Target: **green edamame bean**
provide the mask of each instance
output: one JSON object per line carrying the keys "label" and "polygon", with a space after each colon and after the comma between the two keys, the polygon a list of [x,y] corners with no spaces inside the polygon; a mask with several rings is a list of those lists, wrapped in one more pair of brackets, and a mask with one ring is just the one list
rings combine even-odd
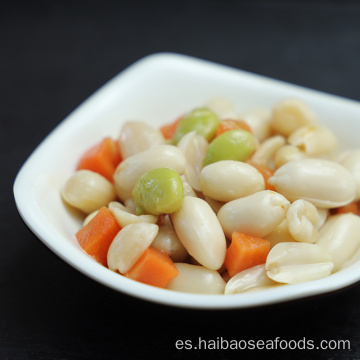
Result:
{"label": "green edamame bean", "polygon": [[228,160],[245,161],[251,156],[255,149],[255,140],[253,136],[250,132],[243,130],[238,129],[236,130],[230,130],[225,132],[213,140],[210,144],[204,159],[203,165],[205,166],[218,161],[224,160]]}
{"label": "green edamame bean", "polygon": [[171,213],[177,211],[181,206],[183,195],[183,187],[181,179],[179,175],[176,171],[169,168],[156,168],[158,169],[151,170],[142,175],[137,182],[132,192],[133,198],[136,208],[136,212],[138,215],[147,214],[157,215]]}
{"label": "green edamame bean", "polygon": [[215,137],[219,123],[219,120],[216,114],[207,108],[199,108],[194,110],[184,117],[179,123],[176,131],[173,138],[173,144],[177,144],[184,135],[192,131],[196,131],[197,134],[204,136],[206,140],[211,141]]}

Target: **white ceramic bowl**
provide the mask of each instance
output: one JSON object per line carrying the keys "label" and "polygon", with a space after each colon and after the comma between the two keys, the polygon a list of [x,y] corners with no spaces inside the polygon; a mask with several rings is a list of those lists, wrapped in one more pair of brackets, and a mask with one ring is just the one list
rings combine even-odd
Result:
{"label": "white ceramic bowl", "polygon": [[80,155],[86,149],[105,136],[118,136],[123,121],[138,119],[145,120],[157,126],[171,121],[183,112],[200,105],[215,96],[224,96],[233,101],[239,112],[261,107],[271,108],[275,103],[285,98],[294,97],[306,101],[324,123],[334,130],[341,142],[349,148],[356,148],[360,133],[360,103],[296,86],[205,61],[175,54],[164,53],[151,55],[135,63],[101,88],[72,113],[39,145],[20,170],[14,185],[15,200],[23,220],[45,245],[69,264],[91,278],[118,291],[143,299],[164,304],[190,308],[213,309],[246,308],[292,300],[333,291],[357,282],[360,278],[360,262],[326,278],[301,284],[284,286],[264,291],[225,296],[221,295],[200,295],[175,292],[149,286],[123,277],[98,264],[80,249],[73,237],[81,225],[81,218],[71,213],[61,201],[60,189],[73,172]]}

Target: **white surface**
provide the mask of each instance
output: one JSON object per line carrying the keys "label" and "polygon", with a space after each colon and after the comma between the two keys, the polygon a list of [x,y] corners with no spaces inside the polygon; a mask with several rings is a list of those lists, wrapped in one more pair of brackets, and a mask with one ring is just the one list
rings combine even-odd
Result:
{"label": "white surface", "polygon": [[243,308],[281,302],[333,291],[354,283],[360,279],[360,263],[357,262],[350,267],[323,279],[296,285],[283,286],[268,290],[227,296],[219,295],[200,295],[180,293],[148,286],[128,279],[105,268],[86,255],[79,247],[73,237],[81,225],[82,218],[71,213],[63,204],[60,197],[60,189],[72,173],[82,152],[105,136],[117,137],[123,122],[127,120],[145,120],[157,126],[172,121],[184,112],[200,105],[216,96],[224,96],[235,102],[237,113],[261,107],[271,108],[276,102],[284,98],[293,97],[306,101],[318,115],[320,121],[333,129],[340,140],[348,148],[355,148],[360,134],[360,105],[356,102],[273,80],[216,64],[180,55],[164,53],[151,55],[139,61],[121,73],[100,89],[65,119],[38,147],[25,163],[17,176],[14,186],[15,199],[19,211],[26,224],[50,249],[71,265],[94,280],[121,292],[154,302],[177,306],[195,308]]}

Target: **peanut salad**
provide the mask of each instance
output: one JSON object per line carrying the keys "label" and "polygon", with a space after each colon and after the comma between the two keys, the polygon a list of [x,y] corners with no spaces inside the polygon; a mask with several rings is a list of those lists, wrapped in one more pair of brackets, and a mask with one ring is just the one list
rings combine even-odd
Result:
{"label": "peanut salad", "polygon": [[122,276],[153,286],[182,292],[206,294],[234,294],[315,280],[331,275],[355,261],[360,250],[360,220],[358,207],[360,198],[360,150],[339,151],[338,141],[332,130],[321,123],[312,109],[301,100],[288,98],[277,103],[270,109],[256,109],[239,115],[230,101],[224,98],[214,98],[207,103],[189,111],[159,128],[143,121],[129,121],[124,123],[116,136],[102,139],[82,155],[72,177],[65,183],[61,194],[65,203],[84,212],[84,223],[75,235],[82,249],[97,262]]}

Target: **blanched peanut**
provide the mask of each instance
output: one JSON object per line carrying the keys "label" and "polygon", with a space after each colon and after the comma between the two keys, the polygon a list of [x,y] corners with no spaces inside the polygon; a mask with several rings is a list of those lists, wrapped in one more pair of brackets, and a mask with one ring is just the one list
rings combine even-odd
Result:
{"label": "blanched peanut", "polygon": [[181,175],[180,178],[182,182],[183,186],[183,196],[192,196],[196,197],[197,196],[194,190],[191,186],[187,180],[185,175]]}
{"label": "blanched peanut", "polygon": [[277,287],[284,286],[284,284],[280,284],[280,283],[273,282],[273,284],[272,285],[262,286],[254,287],[247,290],[246,293],[249,293],[261,291]]}
{"label": "blanched peanut", "polygon": [[124,123],[121,130],[118,141],[123,159],[127,158],[143,151],[153,146],[158,145],[164,144],[165,140],[160,130],[152,126],[145,122],[139,121],[129,121]]}
{"label": "blanched peanut", "polygon": [[253,134],[259,141],[263,141],[271,135],[271,128],[270,124],[271,112],[270,110],[262,108],[238,115],[238,119],[243,121],[247,123],[250,127]]}
{"label": "blanched peanut", "polygon": [[136,214],[136,207],[134,203],[133,198],[129,198],[124,201],[124,206],[125,204],[126,209],[129,213]]}
{"label": "blanched peanut", "polygon": [[267,139],[263,141],[255,152],[251,159],[254,162],[260,164],[264,164],[272,168],[274,167],[273,163],[274,161],[274,157],[278,150],[285,145],[286,141],[284,137],[280,135],[276,135]]}
{"label": "blanched peanut", "polygon": [[223,294],[225,287],[226,283],[218,272],[199,265],[193,265],[185,263],[175,263],[176,268],[178,269],[179,273],[175,278],[171,280],[167,288],[171,290],[189,293],[204,294]]}
{"label": "blanched peanut", "polygon": [[220,97],[215,97],[211,99],[205,103],[205,107],[206,107],[213,111],[219,118],[220,119],[230,118],[234,118],[235,116],[235,111],[233,103],[227,98],[218,96]]}
{"label": "blanched peanut", "polygon": [[159,219],[157,224],[160,226],[166,226],[172,228],[173,228],[173,225],[171,221],[170,216],[169,214],[165,214],[167,215],[162,215]]}
{"label": "blanched peanut", "polygon": [[188,253],[185,248],[180,241],[175,231],[172,227],[166,226],[160,226],[159,231],[156,237],[151,244],[151,246],[163,251],[169,255],[171,259],[175,262],[181,262],[185,261],[188,256]]}
{"label": "blanched peanut", "polygon": [[302,198],[312,203],[319,208],[330,208],[342,206],[354,200],[356,193],[356,185],[353,175],[343,166],[335,162],[322,159],[310,158],[308,159],[294,160],[277,169],[272,177],[268,179],[268,183],[274,186],[277,191],[286,197],[290,202]]}
{"label": "blanched peanut", "polygon": [[351,151],[350,151],[345,155],[343,157],[340,162],[340,163],[352,173],[354,177],[355,178],[357,191],[356,192],[356,196],[355,200],[360,200],[360,150],[353,150]]}
{"label": "blanched peanut", "polygon": [[344,262],[344,263],[340,268],[339,270],[344,269],[360,261],[360,246],[357,251],[352,255],[348,261]]}
{"label": "blanched peanut", "polygon": [[79,170],[68,180],[62,190],[61,194],[64,201],[74,207],[79,209],[85,213],[89,214],[103,206],[105,206],[116,198],[114,187],[106,178],[97,173],[87,170]]}
{"label": "blanched peanut", "polygon": [[139,216],[131,213],[129,209],[120,203],[118,202],[111,202],[108,207],[117,221],[121,228],[125,227],[126,225],[138,223],[146,223],[155,224],[158,220],[158,216],[154,215],[139,215]]}
{"label": "blanched peanut", "polygon": [[294,242],[295,240],[291,235],[288,228],[288,223],[286,219],[286,217],[276,228],[267,235],[263,236],[263,239],[270,241],[270,245],[271,249],[273,247],[277,244],[283,242]]}
{"label": "blanched peanut", "polygon": [[243,162],[232,160],[222,160],[206,166],[202,170],[200,174],[199,181],[200,187],[204,195],[208,196],[213,199],[224,202],[233,200],[244,197],[265,189],[265,184],[264,179],[260,172],[255,167]]}
{"label": "blanched peanut", "polygon": [[313,124],[316,122],[316,117],[314,113],[305,103],[300,100],[296,99],[286,99],[276,104],[273,108],[272,114],[270,122],[273,129],[278,133],[282,135],[287,137],[296,130],[304,125]]}
{"label": "blanched peanut", "polygon": [[224,262],[226,249],[226,242],[225,237],[219,222],[210,206],[203,200],[196,197],[187,196],[183,198],[182,207],[177,211],[170,215],[176,232],[180,240],[190,255],[194,257],[200,264],[210,269],[216,270],[220,268]]}
{"label": "blanched peanut", "polygon": [[327,127],[318,125],[307,125],[298,129],[291,134],[288,139],[288,142],[292,145],[297,147],[307,155],[310,156],[321,156],[329,154],[335,150],[338,146],[338,142],[335,136],[331,130]]}
{"label": "blanched peanut", "polygon": [[317,208],[319,216],[319,221],[316,225],[316,228],[319,229],[324,225],[329,215],[329,210],[324,208]]}
{"label": "blanched peanut", "polygon": [[255,266],[248,269],[240,272],[232,277],[227,283],[225,289],[225,295],[232,294],[241,293],[253,288],[267,286],[275,285],[277,283],[268,277],[266,272],[265,265],[263,264],[261,265]]}
{"label": "blanched peanut", "polygon": [[289,161],[302,159],[307,157],[304,152],[299,149],[298,147],[291,145],[287,144],[278,149],[274,157],[274,165],[276,169],[289,162]]}
{"label": "blanched peanut", "polygon": [[[223,264],[218,270],[217,268],[217,272],[221,275],[223,275],[225,272],[228,273],[226,266]],[[196,259],[190,256],[189,257],[188,263],[195,265],[201,265]],[[222,276],[225,281],[228,281],[226,280],[225,280],[223,276]],[[229,277],[230,279],[230,276]]]}
{"label": "blanched peanut", "polygon": [[175,146],[169,145],[159,145],[150,148],[140,153],[130,157],[120,163],[115,172],[114,177],[116,192],[120,200],[124,201],[132,197],[132,191],[137,181],[145,172],[158,168],[170,168],[176,171],[180,174],[184,173],[186,162],[185,156],[182,151]]}
{"label": "blanched peanut", "polygon": [[264,190],[240,199],[234,200],[227,203],[219,210],[217,216],[225,233],[226,237],[231,238],[232,232],[236,231],[255,236],[262,237],[268,234],[276,228],[285,218],[286,211],[290,203],[285,197],[278,193],[268,190]]}
{"label": "blanched peanut", "polygon": [[360,246],[360,217],[351,213],[347,213],[329,217],[324,226],[320,230],[320,236],[317,242],[318,245],[327,250],[332,257],[334,263],[334,267],[333,271],[335,272],[340,269],[343,264],[350,259]]}
{"label": "blanched peanut", "polygon": [[268,255],[266,263],[267,275],[276,282],[291,284],[300,283],[325,277],[330,275],[334,265],[331,260],[331,257],[325,249],[318,245],[307,243],[290,243],[280,243],[273,247]]}
{"label": "blanched peanut", "polygon": [[289,232],[296,241],[312,243],[316,242],[319,236],[318,230],[318,225],[321,219],[317,209],[314,205],[307,201],[302,199],[300,199],[293,202],[290,206],[287,211],[286,217],[288,225]]}
{"label": "blanched peanut", "polygon": [[108,250],[107,259],[109,269],[114,271],[118,270],[122,274],[128,271],[136,262],[150,245],[158,233],[159,228],[156,224],[142,223],[128,225],[121,229],[112,242]]}
{"label": "blanched peanut", "polygon": [[183,136],[183,137],[179,142],[177,146],[184,152],[185,157],[187,161],[185,169],[185,175],[187,180],[192,187],[195,191],[200,191],[199,180],[199,175],[203,165],[203,161],[208,148],[209,144],[205,138],[201,135],[197,135],[195,131],[193,131]]}

